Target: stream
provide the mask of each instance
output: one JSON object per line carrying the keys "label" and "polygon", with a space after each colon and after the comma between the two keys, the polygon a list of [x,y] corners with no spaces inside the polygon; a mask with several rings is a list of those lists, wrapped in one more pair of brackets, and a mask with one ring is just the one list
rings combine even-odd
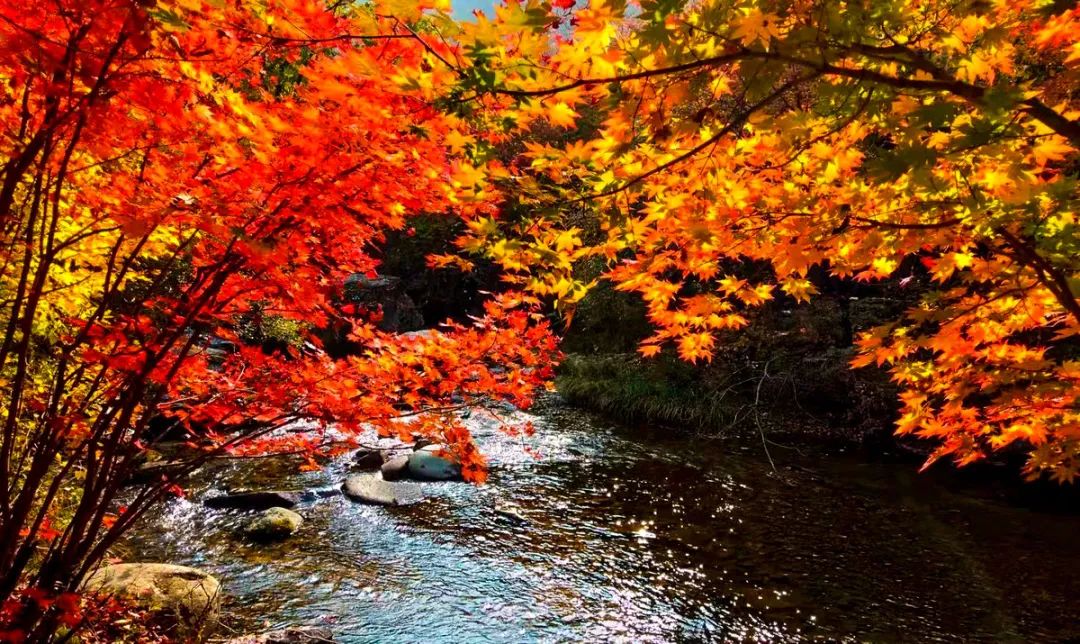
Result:
{"label": "stream", "polygon": [[865,463],[854,457],[804,455],[774,447],[778,476],[758,445],[740,445],[618,426],[550,399],[535,410],[536,436],[526,439],[536,458],[479,412],[467,420],[492,465],[488,484],[424,483],[425,502],[407,507],[362,506],[339,495],[316,499],[295,508],[306,520],[299,533],[278,545],[252,545],[236,534],[254,513],[206,509],[199,500],[235,485],[255,489],[334,489],[350,471],[347,457],[318,472],[302,472],[284,460],[230,461],[205,467],[192,478],[187,497],[174,499],[147,516],[121,547],[124,559],[191,565],[216,575],[227,593],[225,626],[238,634],[292,625],[328,626],[339,642],[766,641],[1063,641],[1080,637],[1080,514],[1038,512],[943,486],[907,463]]}

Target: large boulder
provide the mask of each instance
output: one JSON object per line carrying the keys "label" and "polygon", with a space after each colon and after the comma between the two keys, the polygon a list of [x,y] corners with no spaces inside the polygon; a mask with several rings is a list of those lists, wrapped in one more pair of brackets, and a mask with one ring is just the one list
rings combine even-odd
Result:
{"label": "large boulder", "polygon": [[461,469],[459,465],[440,453],[445,453],[442,447],[437,445],[429,445],[409,455],[408,460],[408,473],[413,477],[425,480],[455,480],[461,478]]}
{"label": "large boulder", "polygon": [[232,493],[206,498],[202,501],[208,507],[218,509],[231,509],[264,510],[274,507],[291,508],[298,504],[303,499],[300,493],[289,491],[253,491]]}
{"label": "large boulder", "polygon": [[226,640],[223,644],[301,644],[330,643],[334,641],[332,632],[329,628],[310,626],[290,627],[259,634],[246,635]]}
{"label": "large boulder", "polygon": [[213,576],[193,568],[161,563],[126,563],[101,567],[84,581],[82,588],[86,592],[113,597],[130,602],[153,613],[155,617],[190,641],[201,641],[200,635],[209,631],[217,624],[220,608],[220,584]]}
{"label": "large boulder", "polygon": [[302,516],[286,508],[274,507],[266,510],[259,516],[252,520],[244,529],[244,534],[255,541],[267,542],[281,540],[290,536],[300,528],[303,522]]}
{"label": "large boulder", "polygon": [[363,503],[379,505],[391,505],[395,506],[412,504],[421,501],[423,497],[420,487],[414,483],[385,481],[377,474],[356,474],[348,477],[342,487],[344,494],[352,500]]}

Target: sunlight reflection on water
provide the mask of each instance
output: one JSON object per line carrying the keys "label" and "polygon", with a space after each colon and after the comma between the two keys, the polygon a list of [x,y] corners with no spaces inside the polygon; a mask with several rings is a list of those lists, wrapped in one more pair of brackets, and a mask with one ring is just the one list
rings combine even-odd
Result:
{"label": "sunlight reflection on water", "polygon": [[[386,508],[354,504],[340,496],[315,500],[296,508],[306,519],[300,534],[277,546],[255,546],[234,536],[250,515],[234,511],[212,511],[188,499],[174,499],[143,524],[124,546],[134,559],[188,563],[220,577],[228,594],[229,627],[250,630],[294,624],[329,624],[341,642],[701,641],[706,640],[892,639],[913,632],[946,642],[1018,632],[1030,621],[1047,630],[1049,617],[1030,618],[1009,600],[1003,579],[1022,584],[1014,570],[988,570],[985,534],[970,535],[965,506],[948,507],[945,521],[935,511],[896,498],[898,468],[860,471],[858,481],[806,475],[792,484],[778,481],[760,456],[658,433],[644,438],[554,404],[534,420],[541,431],[526,443],[543,455],[539,460],[523,451],[521,440],[497,433],[494,423],[477,414],[469,421],[492,465],[490,484],[480,487],[459,483],[424,483],[426,502],[412,507]],[[324,488],[337,485],[348,472],[348,458],[320,472],[304,473],[271,464],[230,463],[201,471],[191,486],[191,499],[232,486],[272,489]],[[1061,633],[1078,598],[1076,581],[1036,580],[1060,594],[1047,603]],[[1075,556],[1048,533],[1042,574]],[[1080,529],[1071,516],[1062,529]]]}

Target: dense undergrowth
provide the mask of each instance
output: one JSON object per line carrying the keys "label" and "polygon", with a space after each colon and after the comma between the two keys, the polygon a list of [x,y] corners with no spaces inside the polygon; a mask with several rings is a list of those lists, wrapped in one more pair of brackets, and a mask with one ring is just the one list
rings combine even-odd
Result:
{"label": "dense undergrowth", "polygon": [[729,335],[714,359],[708,363],[690,364],[667,351],[654,358],[641,358],[634,349],[649,329],[640,303],[626,294],[602,287],[591,292],[579,306],[564,342],[569,354],[561,368],[556,386],[567,401],[629,423],[659,424],[710,436],[738,437],[766,431],[771,435],[808,440],[893,446],[891,422],[896,412],[896,391],[884,373],[876,369],[851,370],[848,365],[854,351],[850,339],[854,332],[873,325],[903,306],[911,294],[892,285],[867,288],[835,283],[832,292],[805,306],[781,300],[754,312],[749,328]]}

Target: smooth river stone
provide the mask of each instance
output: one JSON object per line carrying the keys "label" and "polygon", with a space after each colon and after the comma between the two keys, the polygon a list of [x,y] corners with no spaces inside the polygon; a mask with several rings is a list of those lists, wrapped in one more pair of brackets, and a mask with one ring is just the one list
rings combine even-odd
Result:
{"label": "smooth river stone", "polygon": [[291,508],[298,504],[303,499],[300,493],[289,491],[260,491],[256,492],[243,492],[204,498],[203,503],[208,507],[219,509],[231,509],[264,510],[274,507]]}
{"label": "smooth river stone", "polygon": [[356,469],[369,470],[373,471],[379,469],[384,462],[383,453],[375,449],[361,449],[355,453],[353,460],[353,465]]}
{"label": "smooth river stone", "polygon": [[460,467],[455,463],[434,453],[439,450],[439,446],[429,446],[415,452],[409,456],[408,467],[410,475],[417,478],[432,480],[449,480],[459,478],[461,473]]}
{"label": "smooth river stone", "polygon": [[348,477],[342,487],[344,494],[352,500],[363,503],[379,505],[392,505],[396,506],[413,504],[423,500],[423,495],[418,484],[403,482],[389,482],[384,480],[376,474],[356,474]]}
{"label": "smooth river stone", "polygon": [[409,457],[403,455],[391,459],[385,462],[381,468],[382,478],[387,481],[395,481],[406,477],[408,471]]}

